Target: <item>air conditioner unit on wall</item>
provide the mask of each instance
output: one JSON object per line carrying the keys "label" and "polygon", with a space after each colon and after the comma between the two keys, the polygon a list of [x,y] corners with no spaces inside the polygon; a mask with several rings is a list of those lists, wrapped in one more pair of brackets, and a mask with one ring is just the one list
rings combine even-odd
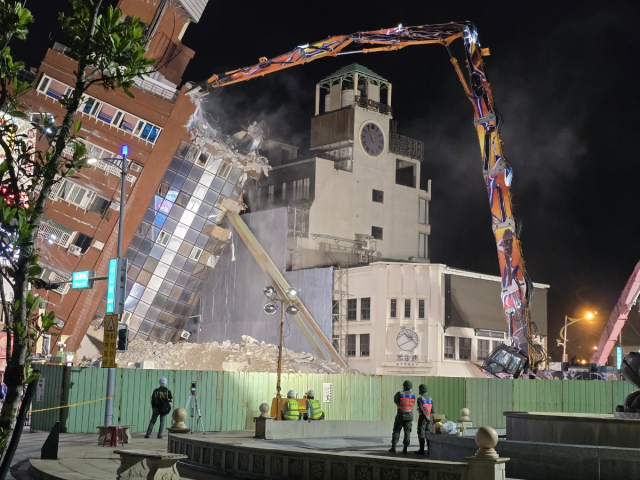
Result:
{"label": "air conditioner unit on wall", "polygon": [[185,339],[185,340],[189,339],[190,335],[191,335],[189,331],[183,330],[183,331],[180,336],[181,339]]}
{"label": "air conditioner unit on wall", "polygon": [[70,253],[76,256],[78,256],[82,255],[82,251],[81,247],[74,245],[70,245],[67,250]]}

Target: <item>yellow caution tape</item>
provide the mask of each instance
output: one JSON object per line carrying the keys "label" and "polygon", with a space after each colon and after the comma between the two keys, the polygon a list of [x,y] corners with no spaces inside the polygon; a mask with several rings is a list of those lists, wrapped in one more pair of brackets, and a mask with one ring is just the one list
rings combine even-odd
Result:
{"label": "yellow caution tape", "polygon": [[74,407],[81,405],[97,402],[113,398],[113,396],[108,396],[110,397],[105,397],[100,399],[94,400],[68,405],[54,407],[43,409],[35,410],[31,410],[27,413],[34,413],[52,410],[59,409]]}

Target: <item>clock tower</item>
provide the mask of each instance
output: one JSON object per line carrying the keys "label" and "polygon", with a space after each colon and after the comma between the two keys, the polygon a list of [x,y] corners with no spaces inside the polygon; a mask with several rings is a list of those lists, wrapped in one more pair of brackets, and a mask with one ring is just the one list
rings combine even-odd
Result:
{"label": "clock tower", "polygon": [[[311,120],[311,133],[310,150],[315,158],[332,161],[333,175],[324,170],[314,179],[314,197],[309,225],[312,233],[321,232],[335,238],[352,239],[371,247],[370,261],[377,259],[428,261],[428,203],[430,196],[428,185],[420,186],[420,170],[423,153],[422,142],[395,133],[391,100],[392,85],[388,80],[360,64],[355,63],[338,70],[316,84],[315,115]],[[361,253],[367,249],[356,249]]]}

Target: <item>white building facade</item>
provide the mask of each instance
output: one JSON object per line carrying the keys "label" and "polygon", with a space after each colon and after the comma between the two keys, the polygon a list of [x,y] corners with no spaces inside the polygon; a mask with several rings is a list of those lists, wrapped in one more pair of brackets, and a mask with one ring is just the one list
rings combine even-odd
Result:
{"label": "white building facade", "polygon": [[[494,348],[506,340],[508,326],[501,313],[500,278],[449,268],[441,264],[425,264],[401,262],[375,262],[365,266],[350,268],[346,271],[348,292],[344,298],[346,318],[334,324],[334,342],[341,336],[346,344],[346,358],[350,367],[372,374],[468,377],[484,377],[478,367]],[[541,328],[536,338],[546,349],[546,292],[550,286],[535,283],[536,303],[532,311],[534,320],[539,318]],[[466,300],[461,300],[458,291],[468,287],[475,290],[481,295],[476,299],[467,291],[460,292]],[[493,290],[494,296],[485,295]]]}

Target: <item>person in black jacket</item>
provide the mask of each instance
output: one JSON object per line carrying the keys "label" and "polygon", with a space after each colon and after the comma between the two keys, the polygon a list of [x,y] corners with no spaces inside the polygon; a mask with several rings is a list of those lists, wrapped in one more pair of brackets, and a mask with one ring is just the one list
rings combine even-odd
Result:
{"label": "person in black jacket", "polygon": [[151,398],[151,402],[153,413],[146,434],[144,438],[149,438],[152,432],[158,416],[160,416],[160,424],[157,438],[161,440],[165,424],[165,417],[171,410],[171,403],[173,399],[171,391],[166,387],[167,383],[167,379],[162,376],[159,380],[160,387],[154,390]]}

